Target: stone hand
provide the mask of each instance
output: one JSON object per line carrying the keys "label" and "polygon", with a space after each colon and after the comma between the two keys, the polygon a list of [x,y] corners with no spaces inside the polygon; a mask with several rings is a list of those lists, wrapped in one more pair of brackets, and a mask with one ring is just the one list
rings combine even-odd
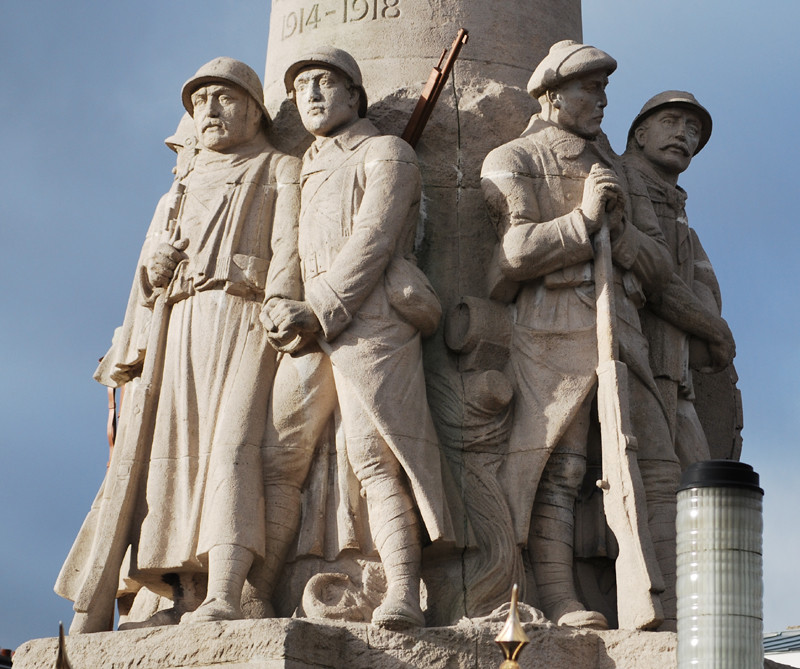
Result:
{"label": "stone hand", "polygon": [[270,340],[279,347],[288,345],[297,335],[296,329],[292,327],[284,328],[280,330],[273,321],[270,316],[270,312],[274,304],[270,304],[262,307],[259,317],[262,324],[268,334]]}
{"label": "stone hand", "polygon": [[188,239],[180,239],[173,244],[163,243],[159,244],[154,253],[150,258],[145,265],[149,282],[154,288],[163,287],[168,285],[179,262],[187,257],[183,252],[187,247],[189,242]]}
{"label": "stone hand", "polygon": [[610,237],[613,242],[622,232],[624,228],[624,214],[625,210],[624,199],[624,194],[621,194],[617,199],[608,201],[606,207],[606,219],[608,224]]}
{"label": "stone hand", "polygon": [[312,333],[321,330],[321,325],[316,315],[307,302],[283,299],[270,308],[267,315],[273,326],[274,338],[281,339],[303,332]]}
{"label": "stone hand", "polygon": [[622,211],[624,211],[624,192],[617,176],[613,170],[595,164],[592,168],[584,183],[583,197],[581,207],[586,220],[588,232],[592,234],[600,228],[605,214],[609,213],[609,221],[610,231],[617,231],[622,223]]}
{"label": "stone hand", "polygon": [[709,342],[709,351],[711,359],[712,367],[714,371],[721,371],[732,363],[736,353],[735,343],[731,332],[725,320],[720,317],[716,327],[720,334],[716,339]]}
{"label": "stone hand", "polygon": [[263,326],[267,332],[272,333],[277,333],[277,328],[272,320],[269,315],[270,307],[266,305],[262,307],[259,316],[259,318]]}

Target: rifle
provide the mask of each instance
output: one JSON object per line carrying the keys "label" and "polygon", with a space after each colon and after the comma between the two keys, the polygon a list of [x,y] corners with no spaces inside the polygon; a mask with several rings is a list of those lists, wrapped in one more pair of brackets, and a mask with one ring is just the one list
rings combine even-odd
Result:
{"label": "rifle", "polygon": [[616,313],[609,225],[604,221],[594,240],[595,250],[594,264],[597,318],[598,362],[597,372],[598,380],[597,402],[601,433],[603,479],[596,483],[602,489],[606,520],[619,545],[619,553],[615,563],[617,590],[618,621],[620,629],[654,629],[663,622],[663,611],[658,593],[664,590],[663,579],[657,563],[648,525],[645,493],[637,458],[637,441],[631,430],[628,390],[627,366],[619,360],[619,347],[615,331]]}
{"label": "rifle", "polygon": [[440,94],[446,83],[455,62],[463,45],[468,42],[468,31],[461,27],[448,53],[447,49],[443,49],[442,54],[437,64],[432,71],[413,112],[401,137],[413,147],[415,147],[427,123]]}
{"label": "rifle", "polygon": [[107,467],[110,465],[111,456],[112,456],[117,433],[117,411],[116,388],[107,388],[108,404],[107,437],[109,448],[109,460]]}
{"label": "rifle", "polygon": [[[75,614],[69,634],[108,630],[113,617],[120,570],[129,542],[129,533],[140,480],[150,450],[164,362],[168,325],[171,307],[166,300],[167,288],[157,296],[153,309],[145,358],[139,386],[129,401],[133,402],[131,420],[121,426],[103,486],[103,496],[91,551],[86,568],[86,575],[74,604]],[[184,198],[184,184],[176,182],[175,200],[169,211],[167,229],[173,242],[177,235],[177,224]]]}

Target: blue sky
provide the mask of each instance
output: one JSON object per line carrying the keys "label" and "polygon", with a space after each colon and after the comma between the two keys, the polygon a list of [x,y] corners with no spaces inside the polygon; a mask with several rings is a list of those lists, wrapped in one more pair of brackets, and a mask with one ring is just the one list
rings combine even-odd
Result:
{"label": "blue sky", "polygon": [[[132,2],[6,0],[0,4],[0,147],[0,271],[2,326],[0,330],[0,491],[0,646],[14,648],[27,639],[55,635],[59,620],[70,621],[72,606],[52,593],[52,584],[102,478],[107,457],[104,391],[90,377],[123,313],[133,267],[155,203],[169,185],[174,156],[162,145],[181,115],[179,86],[203,63],[220,54],[240,58],[263,74],[269,20],[267,0],[139,0]],[[796,197],[797,123],[800,2],[777,0],[767,4],[680,0],[661,3],[626,0],[584,0],[584,40],[610,52],[620,64],[610,83],[604,129],[620,152],[629,123],[648,96],[674,87],[693,91],[714,117],[714,136],[680,181],[689,192],[688,213],[715,267],[723,291],[724,313],[737,339],[737,366],[745,408],[744,459],[761,474],[765,495],[765,630],[774,631],[800,622],[800,585],[795,564],[800,551],[797,512],[799,504],[800,356],[797,333],[800,299],[793,281],[800,243]]]}

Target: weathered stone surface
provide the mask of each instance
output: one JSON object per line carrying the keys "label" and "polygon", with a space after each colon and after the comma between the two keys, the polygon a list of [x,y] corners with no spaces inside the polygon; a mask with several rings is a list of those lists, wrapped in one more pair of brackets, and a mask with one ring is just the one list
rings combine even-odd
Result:
{"label": "weathered stone surface", "polygon": [[[67,654],[74,669],[212,669],[375,669],[496,669],[503,658],[494,641],[502,626],[501,620],[482,622],[464,619],[454,626],[400,633],[378,630],[365,624],[343,623],[322,624],[298,619],[276,619],[203,624],[188,626],[72,636],[66,638]],[[522,669],[672,669],[676,667],[676,634],[667,632],[653,633],[616,631],[598,632],[571,630],[544,624],[525,623],[523,627],[531,640],[521,656]],[[14,669],[51,669],[56,655],[57,638],[28,641],[18,649],[14,658]],[[765,669],[780,669],[783,665],[765,660]]]}
{"label": "weathered stone surface", "polygon": [[551,43],[566,37],[580,37],[580,2],[516,1],[488,4],[479,0],[447,0],[435,3],[420,3],[407,0],[325,0],[307,5],[289,0],[273,0],[267,60],[266,98],[279,104],[284,95],[282,76],[293,55],[319,44],[331,44],[345,48],[352,53],[362,68],[366,88],[376,100],[401,87],[411,85],[416,90],[426,81],[433,61],[439,58],[442,47],[449,45],[460,27],[474,30],[468,53],[464,53],[463,61],[475,63],[483,72],[489,63],[506,71],[502,76],[488,76],[498,81],[518,80],[518,86],[522,86]]}
{"label": "weathered stone surface", "polygon": [[[516,1],[489,4],[476,0],[448,0],[430,5],[402,0],[325,0],[314,5],[277,0],[273,1],[265,80],[265,99],[274,119],[273,139],[276,146],[297,155],[309,145],[311,137],[302,131],[296,108],[286,100],[284,73],[298,54],[326,44],[346,49],[359,63],[370,106],[367,116],[383,133],[401,135],[434,64],[462,26],[472,31],[416,149],[423,185],[420,222],[416,246],[418,260],[441,299],[445,311],[466,295],[486,296],[483,268],[489,263],[496,236],[489,223],[479,185],[482,159],[492,148],[518,135],[537,105],[525,92],[525,82],[551,43],[566,37],[580,38],[580,2]],[[428,400],[461,503],[471,517],[466,528],[474,550],[453,552],[425,575],[429,596],[428,624],[452,622],[455,612],[484,615],[507,598],[510,583],[521,578],[521,562],[508,525],[508,513],[495,477],[500,445],[508,433],[507,388],[488,394],[479,390],[486,381],[468,360],[459,367],[458,356],[446,348],[442,328],[425,342],[424,358]]]}
{"label": "weathered stone surface", "polygon": [[[280,566],[300,525],[301,492],[315,454],[315,446],[333,420],[342,434],[339,490],[351,487],[356,499],[360,489],[367,509],[352,511],[353,521],[368,530],[371,544],[379,555],[386,578],[385,594],[358,597],[350,593],[350,579],[327,575],[303,596],[304,607],[328,612],[327,617],[369,621],[392,629],[425,624],[420,604],[421,534],[423,530],[432,541],[455,542],[456,538],[443,484],[438,441],[426,398],[420,334],[432,334],[438,326],[442,306],[425,276],[417,267],[414,249],[421,195],[421,179],[415,154],[407,143],[393,135],[384,135],[365,117],[367,105],[359,65],[347,51],[323,44],[294,54],[285,77],[306,129],[315,139],[303,158],[301,178],[301,208],[296,239],[282,241],[297,248],[298,301],[268,287],[264,310],[273,329],[269,336],[280,345],[299,339],[307,343],[281,361],[272,399],[263,466],[267,492],[267,556]],[[261,598],[272,599],[275,577],[262,591]],[[382,602],[365,616],[363,612],[375,598]],[[296,371],[290,376],[280,377],[286,364]],[[350,511],[347,494],[339,517]],[[349,541],[338,546],[337,552],[351,546]],[[358,546],[366,556],[370,547]]]}
{"label": "weathered stone surface", "polygon": [[696,398],[695,407],[700,421],[709,443],[712,459],[739,459],[742,451],[742,441],[741,432],[744,423],[741,393],[737,386],[738,376],[733,364],[721,372],[712,373],[694,372],[693,377]]}
{"label": "weathered stone surface", "polygon": [[648,338],[650,363],[665,407],[676,450],[684,469],[695,462],[716,458],[738,458],[741,447],[741,400],[735,385],[736,374],[732,364],[735,348],[732,334],[721,314],[721,290],[710,261],[694,228],[690,227],[685,210],[686,195],[677,180],[710,139],[712,123],[710,114],[690,92],[671,90],[657,94],[646,102],[630,127],[624,159],[629,175],[640,183],[641,196],[651,201],[673,261],[673,276],[661,293],[653,297],[641,312],[643,331]]}

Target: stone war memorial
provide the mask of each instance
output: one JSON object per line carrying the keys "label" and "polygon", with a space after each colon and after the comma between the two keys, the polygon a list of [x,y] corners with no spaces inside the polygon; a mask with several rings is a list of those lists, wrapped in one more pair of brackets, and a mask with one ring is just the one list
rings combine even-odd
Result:
{"label": "stone war memorial", "polygon": [[[102,385],[123,390],[110,468],[55,582],[56,593],[75,603],[67,638],[29,641],[16,652],[14,667],[74,667],[320,668],[499,667],[504,656],[494,642],[509,614],[530,641],[513,667],[674,668],[681,622],[676,541],[677,492],[687,468],[709,460],[739,460],[743,416],[734,367],[735,343],[721,312],[721,290],[699,237],[687,218],[680,176],[712,137],[712,113],[702,105],[702,92],[642,90],[642,107],[617,154],[602,131],[607,85],[619,65],[611,52],[582,42],[580,1],[272,0],[265,71],[222,55],[198,67],[175,96],[177,130],[165,141],[177,158],[145,238],[124,318],[94,376]],[[520,604],[507,605],[516,584]]]}

